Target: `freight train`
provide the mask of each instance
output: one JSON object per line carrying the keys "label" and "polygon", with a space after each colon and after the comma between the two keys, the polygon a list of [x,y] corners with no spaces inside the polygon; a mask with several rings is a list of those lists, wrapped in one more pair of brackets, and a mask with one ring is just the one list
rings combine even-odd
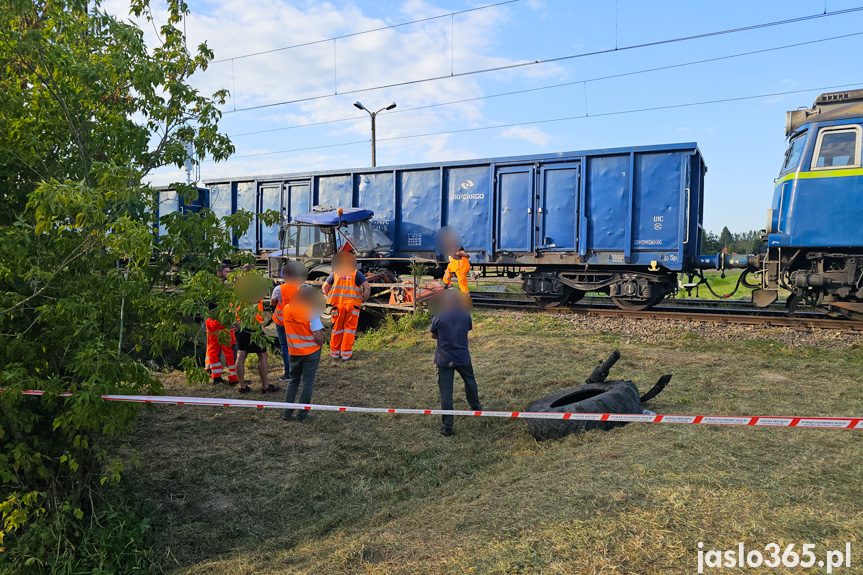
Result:
{"label": "freight train", "polygon": [[282,225],[266,226],[257,220],[246,234],[235,239],[238,249],[252,251],[276,264],[285,258],[305,260],[313,277],[329,273],[329,257],[349,242],[365,268],[404,272],[410,259],[435,263],[438,274],[446,263],[436,248],[435,238],[442,227],[458,230],[472,266],[488,273],[522,277],[524,291],[544,305],[554,306],[577,300],[587,292],[606,292],[621,309],[648,309],[683,286],[705,281],[702,269],[742,268],[741,283],[754,288],[753,301],[758,307],[774,303],[781,289],[791,292],[787,302],[792,311],[800,302],[822,306],[832,313],[863,319],[863,170],[861,166],[861,133],[863,125],[863,90],[819,95],[812,109],[788,112],[786,133],[790,142],[777,183],[760,253],[741,256],[723,254],[701,255],[705,164],[696,143],[686,143],[346,170],[336,170],[207,180],[199,198],[186,208],[166,190],[169,210],[210,208],[220,217],[241,209],[259,212],[270,209],[282,213]]}
{"label": "freight train", "polygon": [[[677,289],[677,274],[696,264],[700,246],[705,166],[697,146],[690,143],[351,170],[339,170],[207,181],[212,208],[221,215],[240,208],[256,210],[275,209],[283,214],[282,236],[287,245],[281,246],[279,226],[267,227],[259,223],[238,241],[238,247],[263,253],[285,249],[293,259],[322,259],[311,275],[326,272],[327,258],[349,236],[353,246],[362,238],[358,251],[362,265],[399,268],[409,257],[441,261],[435,243],[437,232],[445,226],[458,231],[472,266],[523,277],[525,292],[550,305],[573,301],[590,291],[606,291],[621,308],[647,308]],[[315,205],[342,209],[342,227],[338,220],[319,226],[309,214]],[[329,233],[336,236],[332,248],[323,240]],[[369,211],[358,219],[356,209]]]}

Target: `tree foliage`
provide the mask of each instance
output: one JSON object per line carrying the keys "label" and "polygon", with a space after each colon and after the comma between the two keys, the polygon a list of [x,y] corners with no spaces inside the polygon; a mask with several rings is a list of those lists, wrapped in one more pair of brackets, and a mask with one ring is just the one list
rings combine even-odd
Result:
{"label": "tree foliage", "polygon": [[741,233],[733,233],[725,226],[720,235],[714,233],[707,230],[703,230],[701,247],[701,254],[715,254],[727,249],[727,253],[748,254],[757,253],[762,245],[762,242],[759,231],[753,230]]}
{"label": "tree foliage", "polygon": [[[188,9],[181,0],[169,0],[169,21],[159,29],[159,45],[148,48],[139,27],[111,16],[100,5],[78,0],[5,0],[0,6],[0,371],[0,460],[0,570],[18,573],[129,571],[142,565],[138,543],[147,523],[130,521],[126,510],[112,502],[110,488],[133,458],[110,460],[104,437],[128,431],[136,422],[138,405],[103,402],[101,394],[159,394],[161,387],[142,361],[193,341],[200,327],[189,319],[208,315],[208,300],[222,303],[216,314],[228,325],[233,319],[230,290],[214,276],[220,261],[238,258],[230,236],[246,232],[253,215],[241,212],[221,220],[207,210],[197,214],[170,214],[161,221],[168,234],[155,241],[155,191],[143,182],[151,170],[168,165],[182,166],[191,148],[196,158],[226,159],[234,150],[228,138],[217,130],[226,91],[203,96],[189,82],[193,74],[206,68],[213,55],[206,43],[189,50],[181,26]],[[132,1],[134,16],[151,21],[148,0]],[[40,399],[17,393],[25,389],[45,390]],[[180,194],[198,194],[179,186]]]}

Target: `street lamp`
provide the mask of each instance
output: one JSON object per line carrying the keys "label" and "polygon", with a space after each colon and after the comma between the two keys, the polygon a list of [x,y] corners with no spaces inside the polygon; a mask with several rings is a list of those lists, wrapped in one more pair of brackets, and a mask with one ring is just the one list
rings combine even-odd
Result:
{"label": "street lamp", "polygon": [[376,122],[375,122],[377,114],[383,111],[388,111],[397,107],[395,101],[375,112],[372,112],[363,106],[363,104],[357,101],[353,104],[358,109],[366,111],[371,116],[371,153],[372,151],[371,160],[372,158],[371,166],[376,168]]}

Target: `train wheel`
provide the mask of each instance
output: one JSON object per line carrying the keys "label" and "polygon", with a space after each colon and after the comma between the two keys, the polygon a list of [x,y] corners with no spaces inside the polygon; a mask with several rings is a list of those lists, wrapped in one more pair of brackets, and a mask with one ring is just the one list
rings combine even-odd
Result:
{"label": "train wheel", "polygon": [[536,303],[541,307],[545,309],[550,309],[560,307],[566,304],[568,298],[565,294],[564,296],[556,298],[534,296],[533,298]]}
{"label": "train wheel", "polygon": [[567,304],[574,303],[583,298],[585,292],[577,290],[566,289],[561,296],[555,297],[534,296],[534,299],[539,306],[545,308],[550,309],[564,306]]}
{"label": "train wheel", "polygon": [[612,297],[612,301],[621,309],[627,311],[643,311],[652,308],[659,300],[656,298],[652,298],[644,300],[634,299],[625,299]]}

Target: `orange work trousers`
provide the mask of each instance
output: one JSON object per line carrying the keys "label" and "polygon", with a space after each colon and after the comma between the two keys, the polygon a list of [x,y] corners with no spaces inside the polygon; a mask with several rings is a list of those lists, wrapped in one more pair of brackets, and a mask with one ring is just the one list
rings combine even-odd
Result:
{"label": "orange work trousers", "polygon": [[336,359],[340,358],[346,360],[351,358],[354,344],[359,317],[359,310],[352,305],[340,306],[334,307],[332,311],[333,329],[330,344],[330,357]]}
{"label": "orange work trousers", "polygon": [[[229,381],[233,383],[238,381],[235,365],[235,360],[232,345],[235,337],[232,330],[230,333],[230,339],[225,343],[220,342],[220,337],[225,338],[224,332],[229,331],[221,323],[214,319],[208,318],[205,323],[207,334],[207,352],[206,367],[210,372],[212,380],[222,377],[224,371],[228,372]],[[220,354],[224,354],[225,361],[223,365]]]}

